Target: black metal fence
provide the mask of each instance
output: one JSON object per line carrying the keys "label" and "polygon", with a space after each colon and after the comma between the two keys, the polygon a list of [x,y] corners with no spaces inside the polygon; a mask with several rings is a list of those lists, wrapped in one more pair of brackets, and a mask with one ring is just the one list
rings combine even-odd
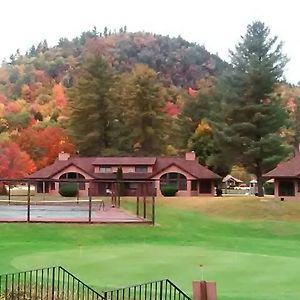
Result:
{"label": "black metal fence", "polygon": [[142,284],[130,286],[124,288],[107,291],[104,292],[104,296],[106,300],[190,300],[192,299],[179,288],[168,279],[163,279],[165,280],[154,281]]}
{"label": "black metal fence", "polygon": [[190,300],[192,299],[168,279],[159,280],[107,291],[100,293],[84,283],[79,279],[61,266],[52,267],[21,272],[0,275],[0,300]]}
{"label": "black metal fence", "polygon": [[[156,193],[154,181],[125,181],[74,179],[0,179],[0,222],[65,222],[69,223],[73,222],[78,223],[135,223],[134,220],[138,223],[148,223],[155,224],[155,197]],[[75,194],[62,196],[59,191],[59,186],[68,184],[73,186]],[[121,210],[113,209],[119,214],[110,215],[105,212],[113,213],[110,208],[122,208],[126,215],[120,215]],[[1,193],[1,185],[3,189]]]}
{"label": "black metal fence", "polygon": [[79,279],[70,273],[62,267],[58,266],[59,267],[54,267],[9,274],[0,275],[0,299],[11,300],[79,300],[102,300],[105,298],[96,291],[84,283]]}

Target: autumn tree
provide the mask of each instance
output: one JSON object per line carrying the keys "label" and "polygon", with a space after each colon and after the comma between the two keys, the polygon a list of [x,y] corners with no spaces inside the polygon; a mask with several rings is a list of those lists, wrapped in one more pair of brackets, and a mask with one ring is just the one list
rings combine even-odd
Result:
{"label": "autumn tree", "polygon": [[261,22],[255,22],[247,27],[247,31],[241,42],[236,46],[235,51],[230,52],[233,70],[226,75],[220,85],[223,97],[223,110],[224,122],[220,129],[220,133],[219,137],[222,141],[223,149],[226,149],[226,159],[233,159],[236,163],[245,167],[247,171],[256,175],[258,184],[258,195],[263,197],[263,180],[262,175],[274,167],[281,160],[287,155],[288,148],[285,144],[284,138],[281,134],[282,129],[286,126],[288,116],[280,98],[273,93],[277,83],[282,77],[283,73],[283,69],[287,61],[286,56],[282,54],[282,43],[278,42],[277,37],[270,37],[270,29]]}
{"label": "autumn tree", "polygon": [[53,87],[52,92],[53,90],[53,95],[56,107],[60,109],[66,108],[67,102],[62,85],[60,84],[55,84]]}
{"label": "autumn tree", "polygon": [[124,121],[124,125],[128,131],[127,141],[130,145],[132,150],[141,155],[151,155],[160,154],[164,152],[166,144],[165,137],[168,124],[165,110],[166,102],[164,96],[164,88],[161,83],[159,83],[156,72],[144,65],[136,65],[130,74],[123,75],[123,79],[120,84],[122,92],[120,103],[122,105],[123,115],[119,118]]}
{"label": "autumn tree", "polygon": [[189,98],[186,100],[181,113],[180,113],[178,121],[181,129],[181,138],[183,143],[182,147],[186,147],[189,142],[189,140],[194,133],[201,121],[205,119],[210,121],[215,101],[213,92],[200,92],[195,98]]}
{"label": "autumn tree", "polygon": [[60,128],[51,127],[43,128],[34,128],[30,127],[23,130],[14,137],[14,139],[21,149],[22,150],[29,154],[38,169],[42,168],[53,163],[57,158],[59,153],[63,151],[71,154],[75,152],[74,146],[72,142],[64,130]]}
{"label": "autumn tree", "polygon": [[210,77],[205,80],[201,80],[198,87],[199,89],[197,93],[193,94],[190,98],[186,100],[181,113],[178,118],[181,140],[181,148],[194,151],[199,162],[203,165],[207,166],[216,173],[222,176],[227,175],[231,168],[231,164],[230,160],[224,160],[222,146],[216,136],[216,127],[218,126],[222,112],[220,109],[220,97],[216,90],[216,79]]}
{"label": "autumn tree", "polygon": [[28,154],[24,151],[22,151],[16,143],[6,143],[0,145],[0,178],[5,178],[9,179],[14,178],[22,178],[29,174],[33,173],[36,169],[35,165],[33,161]]}
{"label": "autumn tree", "polygon": [[102,57],[98,56],[88,58],[83,67],[83,73],[69,93],[70,103],[70,128],[75,141],[81,155],[93,156],[94,155],[103,155],[111,146],[111,141],[112,115],[110,90],[113,83],[113,75],[112,71]]}

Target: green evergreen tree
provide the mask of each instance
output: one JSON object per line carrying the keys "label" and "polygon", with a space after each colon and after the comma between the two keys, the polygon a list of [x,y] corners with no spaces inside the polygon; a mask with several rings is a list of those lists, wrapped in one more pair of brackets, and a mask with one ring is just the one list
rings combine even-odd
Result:
{"label": "green evergreen tree", "polygon": [[213,78],[213,83],[207,82],[208,86],[199,90],[198,95],[186,100],[182,111],[178,118],[178,122],[180,129],[180,134],[182,143],[181,148],[195,151],[199,163],[206,166],[221,176],[226,176],[230,171],[232,165],[230,160],[225,161],[222,155],[222,147],[216,137],[216,126],[219,124],[222,112],[219,108],[221,98],[218,94],[215,87],[215,81]]}
{"label": "green evergreen tree", "polygon": [[125,188],[123,180],[124,180],[123,177],[123,171],[121,166],[119,166],[116,173],[116,179],[118,186],[118,194],[121,196],[125,195],[124,194],[124,188]]}
{"label": "green evergreen tree", "polygon": [[246,34],[241,41],[236,47],[235,51],[230,52],[233,70],[226,75],[220,85],[221,94],[223,95],[223,106],[222,110],[224,118],[224,124],[220,125],[219,137],[226,155],[226,158],[244,166],[247,171],[256,175],[258,183],[258,195],[263,197],[263,180],[262,175],[274,167],[281,160],[286,156],[289,150],[281,133],[283,129],[287,124],[288,116],[280,98],[274,92],[277,82],[282,79],[283,69],[287,61],[286,56],[282,54],[282,43],[278,42],[276,37],[270,37],[270,29],[261,22],[255,22],[248,26]]}
{"label": "green evergreen tree", "polygon": [[110,136],[112,125],[112,111],[110,90],[113,83],[113,75],[111,70],[103,59],[99,56],[95,57],[89,58],[84,65],[84,71],[75,86],[71,89],[69,94],[70,102],[70,128],[80,154],[89,156],[106,154],[112,146],[111,136]]}
{"label": "green evergreen tree", "polygon": [[155,71],[144,65],[137,65],[130,74],[126,74],[123,78],[122,91],[122,105],[123,113],[121,117],[123,120],[124,125],[128,130],[127,143],[131,144],[131,149],[135,151],[136,154],[143,155],[152,155],[161,154],[164,152],[166,144],[165,138],[168,125],[166,113],[164,111],[166,103],[164,96],[164,88],[158,81]]}
{"label": "green evergreen tree", "polygon": [[295,110],[293,115],[294,139],[294,143],[295,151],[299,151],[300,143],[300,97],[296,95],[295,100]]}

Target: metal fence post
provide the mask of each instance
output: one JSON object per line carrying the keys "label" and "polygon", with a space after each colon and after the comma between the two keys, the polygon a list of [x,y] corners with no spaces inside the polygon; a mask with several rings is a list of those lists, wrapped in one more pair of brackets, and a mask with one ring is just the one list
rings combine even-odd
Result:
{"label": "metal fence post", "polygon": [[163,281],[161,281],[160,284],[160,291],[159,300],[162,300],[163,298]]}
{"label": "metal fence post", "polygon": [[137,196],[137,200],[136,211],[136,215],[139,216],[139,210],[140,212],[139,206],[140,202],[139,204],[139,198],[140,200],[139,196]]}
{"label": "metal fence post", "polygon": [[50,299],[54,300],[55,298],[55,267],[53,267],[52,276],[52,298]]}
{"label": "metal fence post", "polygon": [[147,211],[146,202],[147,204],[146,196],[144,196],[143,199],[143,216],[145,220],[147,216],[146,209]]}
{"label": "metal fence post", "polygon": [[155,225],[155,196],[152,196],[152,225]]}
{"label": "metal fence post", "polygon": [[28,192],[27,197],[27,222],[30,222],[30,182],[28,182],[28,186],[27,191]]}
{"label": "metal fence post", "polygon": [[8,189],[8,197],[9,203],[10,205],[11,195],[11,186],[9,182]]}
{"label": "metal fence post", "polygon": [[89,184],[88,191],[89,205],[89,223],[91,223],[91,218],[92,204],[92,198],[91,194],[90,183]]}

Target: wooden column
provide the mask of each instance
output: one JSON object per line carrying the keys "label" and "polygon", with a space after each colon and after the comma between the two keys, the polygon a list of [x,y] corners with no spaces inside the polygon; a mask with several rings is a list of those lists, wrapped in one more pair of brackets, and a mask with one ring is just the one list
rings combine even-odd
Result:
{"label": "wooden column", "polygon": [[279,197],[279,180],[276,180],[275,178],[274,183],[274,197]]}
{"label": "wooden column", "polygon": [[187,188],[188,196],[192,196],[192,195],[191,180],[187,180]]}

